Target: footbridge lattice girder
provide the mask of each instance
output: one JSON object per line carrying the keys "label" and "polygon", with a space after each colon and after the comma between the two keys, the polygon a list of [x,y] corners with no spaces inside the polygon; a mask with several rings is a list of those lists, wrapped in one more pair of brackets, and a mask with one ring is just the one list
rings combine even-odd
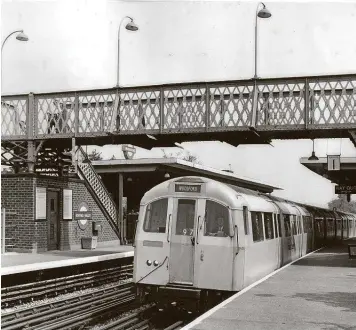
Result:
{"label": "footbridge lattice girder", "polygon": [[104,137],[110,135],[165,134],[216,133],[245,131],[252,127],[261,132],[278,132],[278,136],[283,138],[284,131],[287,139],[289,131],[305,131],[305,138],[309,137],[307,130],[330,130],[330,137],[340,137],[339,131],[356,128],[356,75],[330,76],[248,80],[238,81],[163,85],[55,93],[3,96],[1,103],[2,120],[2,141],[15,140],[35,140],[67,138],[89,138]]}

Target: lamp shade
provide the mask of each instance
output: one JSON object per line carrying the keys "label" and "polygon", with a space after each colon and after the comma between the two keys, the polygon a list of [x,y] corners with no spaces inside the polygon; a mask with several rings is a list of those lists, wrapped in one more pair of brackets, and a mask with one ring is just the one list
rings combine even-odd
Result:
{"label": "lamp shade", "polygon": [[272,16],[271,12],[265,7],[259,11],[257,15],[258,17],[263,18],[268,18]]}
{"label": "lamp shade", "polygon": [[139,29],[137,25],[132,21],[130,22],[126,25],[126,29],[130,31],[137,31]]}
{"label": "lamp shade", "polygon": [[21,32],[17,34],[16,39],[20,41],[28,41],[29,39],[27,35],[23,32]]}

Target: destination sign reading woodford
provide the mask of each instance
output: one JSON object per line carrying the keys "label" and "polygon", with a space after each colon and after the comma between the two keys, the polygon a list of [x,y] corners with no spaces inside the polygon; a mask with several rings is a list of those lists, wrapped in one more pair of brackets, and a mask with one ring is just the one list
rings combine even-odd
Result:
{"label": "destination sign reading woodford", "polygon": [[175,192],[185,192],[200,193],[201,191],[201,186],[199,185],[190,185],[176,184],[175,187]]}
{"label": "destination sign reading woodford", "polygon": [[355,194],[356,192],[356,185],[338,185],[336,186],[335,187],[335,193],[338,194]]}

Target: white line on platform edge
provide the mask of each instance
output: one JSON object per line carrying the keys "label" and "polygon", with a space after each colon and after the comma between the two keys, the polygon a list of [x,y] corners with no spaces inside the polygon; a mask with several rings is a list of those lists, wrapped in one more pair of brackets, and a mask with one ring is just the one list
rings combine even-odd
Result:
{"label": "white line on platform edge", "polygon": [[223,307],[235,299],[248,291],[259,284],[263,282],[294,263],[310,255],[319,251],[325,247],[323,247],[311,252],[298,259],[295,260],[282,267],[267,275],[263,278],[243,289],[224,301],[208,311],[193,321],[182,328],[179,330],[186,330],[190,329],[200,323],[204,320]]}

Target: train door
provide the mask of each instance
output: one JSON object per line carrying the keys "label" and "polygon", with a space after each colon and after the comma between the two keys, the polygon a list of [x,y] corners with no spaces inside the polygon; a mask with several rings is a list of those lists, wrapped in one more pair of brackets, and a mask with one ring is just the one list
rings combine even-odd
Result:
{"label": "train door", "polygon": [[[202,288],[209,288],[217,290],[233,290],[233,274],[235,277],[236,285],[242,285],[243,277],[243,253],[239,253],[238,248],[238,229],[233,226],[232,214],[228,207],[216,201],[200,199],[198,203],[201,203],[199,208],[202,212],[202,216],[198,216],[198,221],[196,247],[196,263],[195,286]],[[240,265],[234,275],[233,272],[234,262]]]}
{"label": "train door", "polygon": [[169,280],[170,283],[174,283],[186,285],[192,285],[194,276],[195,237],[194,233],[195,231],[195,226],[197,215],[197,199],[181,198],[173,198],[173,211],[172,222],[170,225],[170,247]]}
{"label": "train door", "polygon": [[48,190],[47,206],[48,226],[47,234],[48,250],[57,250],[59,243],[59,205],[58,207],[59,201],[59,191],[54,191]]}

